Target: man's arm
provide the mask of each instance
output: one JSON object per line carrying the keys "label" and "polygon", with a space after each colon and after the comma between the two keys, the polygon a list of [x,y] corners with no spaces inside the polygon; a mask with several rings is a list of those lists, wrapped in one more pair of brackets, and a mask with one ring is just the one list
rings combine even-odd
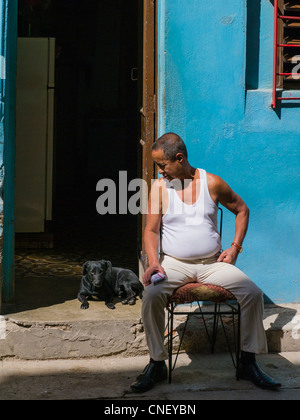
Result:
{"label": "man's arm", "polygon": [[[236,215],[235,224],[235,234],[232,242],[242,247],[242,244],[247,232],[249,220],[249,209],[241,197],[234,192],[225,181],[224,181],[219,177],[208,173],[208,184],[210,193],[212,198],[217,204],[220,203],[230,211]],[[218,260],[226,263],[235,264],[239,253],[239,249],[233,245],[231,247],[222,252]]]}
{"label": "man's arm", "polygon": [[145,250],[148,258],[149,266],[144,275],[143,280],[144,285],[147,286],[151,283],[151,275],[157,272],[165,273],[159,262],[159,238],[162,215],[162,194],[161,190],[160,181],[158,180],[154,182],[151,190],[149,198],[147,220],[145,229],[144,234]]}

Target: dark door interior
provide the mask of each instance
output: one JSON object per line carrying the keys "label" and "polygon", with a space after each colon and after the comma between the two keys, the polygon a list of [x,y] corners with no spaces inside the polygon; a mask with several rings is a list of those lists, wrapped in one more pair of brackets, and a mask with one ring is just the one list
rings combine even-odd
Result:
{"label": "dark door interior", "polygon": [[[96,213],[96,184],[102,177],[114,180],[118,189],[119,171],[128,171],[128,179],[137,177],[137,150],[139,128],[138,121],[138,84],[136,80],[138,57],[138,1],[106,0],[84,2],[80,1],[57,0],[53,2],[55,17],[54,29],[57,40],[58,55],[57,62],[57,97],[56,150],[54,218],[57,224],[56,238],[65,226],[69,224],[72,230],[82,229],[81,235],[86,236],[87,232],[96,232],[96,241],[109,241],[106,235],[113,236],[117,239],[123,234],[119,231],[116,216],[101,216]],[[130,215],[121,222],[122,230],[126,229],[126,223],[133,224],[127,229],[132,231],[135,221]],[[108,231],[105,236],[104,229]]]}
{"label": "dark door interior", "polygon": [[140,132],[141,82],[138,78],[138,64],[141,64],[143,15],[142,4],[139,0],[88,0],[19,0],[19,13],[18,36],[56,37],[56,69],[54,167],[53,223],[47,227],[53,234],[53,250],[35,250],[25,249],[17,250],[16,275],[30,269],[29,256],[37,264],[41,256],[45,259],[48,254],[55,254],[55,262],[63,255],[62,264],[73,260],[66,253],[74,254],[78,268],[87,259],[110,259],[115,266],[127,266],[137,272],[137,215],[99,215],[96,210],[96,202],[99,194],[96,190],[96,183],[103,178],[115,180],[118,192],[119,171],[128,171],[128,180],[139,177]]}

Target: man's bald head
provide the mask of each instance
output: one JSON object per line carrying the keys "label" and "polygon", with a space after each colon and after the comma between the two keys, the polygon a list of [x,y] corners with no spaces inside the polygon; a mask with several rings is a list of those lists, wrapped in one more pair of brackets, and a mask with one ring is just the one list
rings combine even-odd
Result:
{"label": "man's bald head", "polygon": [[187,160],[188,156],[187,151],[184,141],[181,138],[181,137],[174,133],[169,132],[163,135],[153,143],[152,148],[152,150],[163,150],[166,159],[171,161],[175,161],[178,153],[182,153]]}

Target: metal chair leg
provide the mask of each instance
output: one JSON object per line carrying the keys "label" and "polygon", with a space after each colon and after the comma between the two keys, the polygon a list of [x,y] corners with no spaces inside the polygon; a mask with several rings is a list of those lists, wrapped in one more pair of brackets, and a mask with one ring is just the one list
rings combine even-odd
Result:
{"label": "metal chair leg", "polygon": [[218,310],[219,305],[216,302],[214,312],[213,330],[212,335],[211,350],[211,354],[214,354],[215,349],[215,345],[217,336],[218,322],[219,315]]}
{"label": "metal chair leg", "polygon": [[184,327],[180,341],[174,363],[174,365],[172,360],[173,358],[173,338],[174,318],[174,308],[173,304],[171,308],[170,323],[167,324],[171,326],[168,332],[168,336],[170,337],[169,344],[169,383],[171,383],[172,379],[172,372],[175,368],[184,337],[188,322],[189,322],[190,316],[191,315],[187,314],[187,318]]}
{"label": "metal chair leg", "polygon": [[241,316],[240,306],[238,303],[238,325],[237,330],[238,328],[237,335],[237,341],[236,360],[236,379],[239,380],[240,380],[240,362],[241,344],[240,342],[241,338],[241,331],[240,333],[241,328],[241,324],[240,320]]}
{"label": "metal chair leg", "polygon": [[169,328],[168,332],[169,342],[169,384],[171,384],[172,380],[172,369],[173,371],[172,365],[172,361],[173,343],[173,332],[174,314],[174,308],[173,304],[171,304],[170,315],[169,324],[168,322]]}
{"label": "metal chair leg", "polygon": [[[212,338],[211,340],[208,331],[204,315],[198,302],[199,309],[203,320],[207,335],[211,345],[211,352],[214,353],[218,329],[219,318],[220,318],[222,327],[230,354],[236,371],[236,379],[240,380],[240,338],[241,336],[240,331],[241,327],[240,318],[240,306],[239,303],[236,311],[230,303],[226,304],[231,308],[232,312],[221,312],[221,304],[215,303],[215,311],[209,313],[214,316]],[[175,314],[174,310],[176,305],[171,304],[168,309],[169,314],[167,326],[168,330],[168,346],[169,382],[171,385],[172,379],[172,372],[175,368],[189,319],[194,314],[188,313],[183,313],[179,312],[180,315],[186,314],[187,318],[185,324],[174,363],[173,365],[173,340],[174,318]],[[235,361],[223,321],[222,315],[226,315],[224,314],[232,315],[232,319],[234,332],[235,348]],[[235,331],[235,316],[238,316],[237,335]]]}

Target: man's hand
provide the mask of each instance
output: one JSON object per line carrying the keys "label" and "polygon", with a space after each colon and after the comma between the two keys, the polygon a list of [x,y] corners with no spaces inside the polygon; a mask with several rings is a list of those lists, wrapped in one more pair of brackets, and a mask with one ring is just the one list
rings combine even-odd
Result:
{"label": "man's hand", "polygon": [[219,257],[217,261],[218,262],[223,262],[235,265],[239,252],[237,248],[236,247],[232,247],[228,249],[223,251]]}
{"label": "man's hand", "polygon": [[160,264],[158,263],[159,264],[152,265],[147,269],[143,277],[143,283],[145,287],[150,285],[151,283],[151,276],[156,273],[159,272],[165,275],[166,277],[166,274],[164,270]]}

